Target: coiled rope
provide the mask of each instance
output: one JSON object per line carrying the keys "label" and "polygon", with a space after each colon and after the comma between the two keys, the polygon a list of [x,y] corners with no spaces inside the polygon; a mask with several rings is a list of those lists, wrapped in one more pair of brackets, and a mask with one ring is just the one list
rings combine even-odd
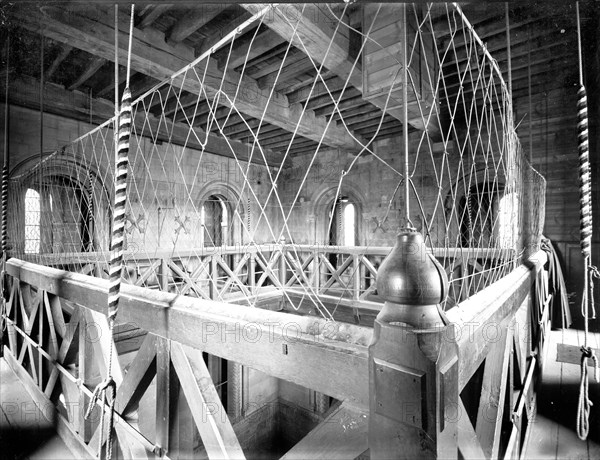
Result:
{"label": "coiled rope", "polygon": [[[112,434],[114,423],[114,408],[116,392],[116,384],[112,376],[112,369],[114,334],[114,326],[119,304],[123,255],[127,185],[127,178],[129,162],[129,141],[131,133],[132,115],[132,100],[129,86],[130,78],[130,66],[134,15],[134,6],[132,3],[131,10],[127,64],[126,88],[123,93],[119,116],[119,123],[118,144],[114,183],[114,207],[111,237],[111,255],[109,277],[108,309],[107,313],[111,340],[110,345],[106,379],[96,386],[84,418],[89,418],[95,405],[100,402],[102,409],[100,423],[100,430],[104,429],[105,406],[108,405],[109,417],[106,438],[107,445],[106,452],[106,460],[110,460],[112,455]],[[99,454],[102,448],[104,433],[101,432],[99,443]]]}
{"label": "coiled rope", "polygon": [[580,241],[581,251],[584,258],[584,288],[582,299],[581,311],[584,319],[584,344],[581,348],[582,355],[580,366],[581,373],[577,414],[577,433],[580,439],[586,440],[589,433],[589,416],[592,402],[589,398],[588,359],[592,359],[595,368],[594,372],[596,381],[600,381],[599,376],[598,360],[592,348],[588,346],[588,321],[590,309],[592,314],[591,318],[595,320],[594,289],[593,279],[599,277],[598,269],[591,264],[592,217],[591,194],[591,178],[589,157],[587,98],[583,78],[582,46],[581,39],[581,29],[579,11],[579,2],[576,2],[579,70],[579,82],[580,86],[577,95],[577,118],[579,165],[580,211]]}

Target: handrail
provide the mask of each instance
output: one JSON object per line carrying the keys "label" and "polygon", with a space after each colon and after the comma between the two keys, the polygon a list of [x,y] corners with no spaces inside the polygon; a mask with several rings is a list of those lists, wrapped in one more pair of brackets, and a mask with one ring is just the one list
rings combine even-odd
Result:
{"label": "handrail", "polygon": [[[387,256],[393,247],[363,246],[348,247],[343,246],[312,244],[270,243],[254,244],[190,248],[190,249],[174,251],[170,249],[156,249],[152,251],[147,251],[139,249],[124,251],[124,260],[148,261],[152,259],[167,258],[202,257],[215,255],[252,254],[259,252],[271,252],[283,249],[290,251],[332,253],[337,254]],[[8,255],[24,260],[40,262],[46,265],[55,264],[66,264],[71,260],[78,263],[89,263],[110,259],[110,253],[106,251],[86,252],[73,252],[30,254],[17,254],[13,251]],[[449,248],[427,248],[427,251],[437,257],[491,258],[496,259],[507,259],[515,256],[516,250],[490,247],[486,248],[472,248],[453,247]]]}
{"label": "handrail", "polygon": [[459,366],[459,389],[462,390],[485,357],[493,342],[486,334],[490,333],[491,328],[495,328],[508,318],[512,318],[530,292],[536,276],[544,265],[547,259],[546,253],[541,250],[531,256],[527,261],[493,284],[457,305],[446,312],[446,316],[455,329],[453,340],[457,341],[461,366]]}

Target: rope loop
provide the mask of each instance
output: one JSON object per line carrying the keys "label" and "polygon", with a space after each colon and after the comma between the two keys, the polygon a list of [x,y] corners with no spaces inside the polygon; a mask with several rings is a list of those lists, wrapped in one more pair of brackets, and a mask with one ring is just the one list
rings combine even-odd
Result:
{"label": "rope loop", "polygon": [[99,401],[101,402],[100,433],[98,453],[100,457],[103,444],[103,437],[105,410],[105,406],[108,405],[109,412],[108,421],[108,427],[106,439],[106,448],[105,459],[110,460],[112,456],[112,433],[114,425],[114,408],[116,396],[116,383],[109,374],[106,379],[99,383],[95,388],[91,398],[86,412],[84,417],[86,420],[90,417],[94,407]]}
{"label": "rope loop", "polygon": [[[90,417],[94,407],[100,398],[100,395],[108,389],[111,388],[113,391],[113,400],[114,400],[114,391],[116,388],[116,384],[114,380],[109,376],[98,384],[95,388],[91,398],[86,412],[84,417],[86,420]],[[108,401],[105,397],[104,400],[110,403],[115,401]]]}

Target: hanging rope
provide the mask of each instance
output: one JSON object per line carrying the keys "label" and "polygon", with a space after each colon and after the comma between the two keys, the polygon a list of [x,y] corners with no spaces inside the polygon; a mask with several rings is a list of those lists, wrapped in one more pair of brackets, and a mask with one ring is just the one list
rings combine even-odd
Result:
{"label": "hanging rope", "polygon": [[90,170],[88,173],[89,180],[88,193],[88,227],[87,231],[89,239],[88,244],[87,251],[92,252],[94,251],[94,235],[95,217],[94,194],[95,178],[93,173]]}
{"label": "hanging rope", "polygon": [[[414,227],[410,218],[410,197],[409,154],[408,129],[408,104],[403,102],[403,112],[402,123],[403,127],[404,167],[404,188],[405,210],[405,227]],[[403,76],[402,93],[403,101],[408,101],[408,96],[409,73],[408,68],[408,47],[407,43],[408,39],[407,26],[408,23],[407,18],[406,3],[402,3],[402,10],[403,38],[403,54],[402,58]]]}
{"label": "hanging rope", "polygon": [[[131,105],[132,100],[129,86],[130,82],[130,65],[134,15],[134,6],[132,3],[131,10],[127,64],[126,87],[122,96],[119,120],[118,144],[114,183],[114,207],[111,237],[111,255],[109,275],[108,312],[108,319],[110,335],[110,345],[106,379],[99,384],[95,389],[85,416],[88,419],[94,407],[99,400],[102,408],[100,424],[100,429],[104,430],[105,405],[108,405],[109,413],[109,419],[106,443],[106,459],[110,460],[112,455],[112,434],[114,423],[114,407],[116,391],[116,384],[112,377],[112,369],[114,334],[114,326],[119,307],[125,227],[125,218],[127,191],[127,178],[129,162],[129,141],[131,133],[132,112]],[[99,442],[99,452],[101,452],[103,441],[102,431]],[[114,83],[118,86],[118,80]]]}
{"label": "hanging rope", "polygon": [[9,166],[9,116],[10,112],[9,107],[9,96],[10,44],[10,33],[7,38],[6,47],[6,65],[5,88],[5,109],[4,132],[4,158],[2,171],[1,196],[2,203],[1,206],[1,237],[2,263],[0,277],[0,300],[1,304],[0,321],[0,357],[3,353],[3,342],[4,332],[6,328],[6,310],[5,287],[5,276],[8,245],[7,223],[8,207],[8,188]]}
{"label": "hanging rope", "polygon": [[589,433],[589,419],[590,409],[593,404],[589,397],[588,384],[588,359],[592,359],[595,369],[595,380],[599,381],[598,359],[595,355],[593,349],[588,346],[588,321],[590,309],[592,313],[592,319],[595,319],[594,290],[593,278],[598,278],[598,270],[591,263],[592,216],[591,197],[591,179],[589,157],[588,125],[587,110],[587,99],[583,76],[581,28],[579,12],[579,2],[576,3],[579,71],[579,85],[577,106],[578,116],[579,183],[580,191],[580,239],[581,251],[584,258],[584,288],[581,307],[584,320],[584,344],[581,348],[582,354],[580,368],[581,373],[577,420],[577,433],[580,439],[586,440]]}

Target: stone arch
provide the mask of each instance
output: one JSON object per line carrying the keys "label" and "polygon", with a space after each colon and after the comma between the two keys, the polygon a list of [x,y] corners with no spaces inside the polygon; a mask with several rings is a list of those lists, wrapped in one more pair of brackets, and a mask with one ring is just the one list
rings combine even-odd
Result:
{"label": "stone arch", "polygon": [[[329,209],[336,198],[336,193],[338,189],[337,185],[324,186],[316,190],[311,199],[312,205],[310,209],[311,214],[311,218],[314,222],[313,229],[314,241],[318,244],[328,244],[328,239],[327,230]],[[339,190],[338,196],[347,196],[350,202],[354,203],[356,215],[356,229],[358,233],[357,243],[362,246],[365,242],[365,231],[362,217],[367,200],[365,196],[358,185],[351,181],[344,180]]]}
{"label": "stone arch", "polygon": [[[42,180],[44,189],[40,193],[41,211],[52,225],[45,225],[42,231],[41,252],[78,252],[83,250],[108,251],[110,242],[111,198],[109,190],[105,183],[103,172],[72,155],[55,153],[42,155]],[[22,252],[24,248],[24,237],[23,230],[25,222],[24,198],[28,188],[40,192],[40,176],[39,170],[40,156],[32,155],[17,164],[9,173],[9,199],[14,203],[10,207],[12,215],[9,230],[10,245],[15,252]],[[79,202],[85,209],[73,210],[72,214],[77,213],[80,222],[73,222],[74,227],[79,227],[80,243],[72,239],[67,246],[62,240],[60,227],[62,224],[59,212],[54,212],[52,204],[61,205],[59,197],[55,195],[58,187],[71,187],[80,198]],[[90,190],[95,201],[93,205],[93,228],[83,224],[84,214],[90,210],[89,202]]]}
{"label": "stone arch", "polygon": [[231,238],[227,243],[231,245],[242,244],[247,233],[244,229],[244,223],[247,216],[247,197],[244,197],[240,188],[236,185],[219,180],[214,180],[206,183],[201,187],[194,200],[198,210],[202,209],[203,204],[212,196],[218,196],[223,198],[229,205],[231,228]]}

